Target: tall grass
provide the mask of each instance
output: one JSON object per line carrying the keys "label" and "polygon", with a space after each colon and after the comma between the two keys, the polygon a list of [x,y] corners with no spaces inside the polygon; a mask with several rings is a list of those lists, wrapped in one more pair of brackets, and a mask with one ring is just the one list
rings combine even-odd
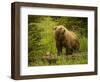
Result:
{"label": "tall grass", "polygon": [[86,41],[88,41],[86,37],[84,37],[84,36],[80,38],[80,51],[82,52],[86,52],[88,47],[88,42]]}

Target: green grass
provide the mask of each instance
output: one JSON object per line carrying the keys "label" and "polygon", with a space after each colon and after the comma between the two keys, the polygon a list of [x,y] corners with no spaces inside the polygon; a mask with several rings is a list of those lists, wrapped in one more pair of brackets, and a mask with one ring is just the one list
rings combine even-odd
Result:
{"label": "green grass", "polygon": [[48,66],[49,64],[49,66],[52,65],[70,65],[83,64],[87,64],[88,63],[88,59],[87,54],[86,52],[81,52],[79,53],[74,53],[71,55],[67,55],[67,56],[62,54],[62,55],[57,57],[57,59],[55,63],[53,62],[52,61],[50,65],[49,63],[50,62],[40,59],[42,58],[37,58],[35,61],[31,62],[30,62],[29,66]]}
{"label": "green grass", "polygon": [[88,44],[87,40],[88,41],[86,37],[81,37],[80,40],[80,51],[83,51],[81,52],[86,51],[87,51],[88,46],[87,42]]}

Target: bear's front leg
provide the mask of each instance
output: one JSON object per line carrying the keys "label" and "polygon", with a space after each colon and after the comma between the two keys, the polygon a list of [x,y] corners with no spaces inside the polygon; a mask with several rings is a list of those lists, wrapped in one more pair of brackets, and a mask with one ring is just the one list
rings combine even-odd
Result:
{"label": "bear's front leg", "polygon": [[57,50],[57,54],[60,55],[61,55],[62,51],[62,45],[60,44],[56,44]]}
{"label": "bear's front leg", "polygon": [[60,56],[62,52],[62,48],[58,48],[57,50],[58,52],[58,56]]}

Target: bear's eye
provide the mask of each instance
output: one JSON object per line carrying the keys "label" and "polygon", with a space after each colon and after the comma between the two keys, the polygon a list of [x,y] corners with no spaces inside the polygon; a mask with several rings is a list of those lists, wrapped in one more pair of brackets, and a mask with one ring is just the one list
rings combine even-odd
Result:
{"label": "bear's eye", "polygon": [[65,29],[62,29],[62,34],[66,33],[65,32]]}
{"label": "bear's eye", "polygon": [[61,28],[58,29],[61,30],[62,30],[62,26]]}

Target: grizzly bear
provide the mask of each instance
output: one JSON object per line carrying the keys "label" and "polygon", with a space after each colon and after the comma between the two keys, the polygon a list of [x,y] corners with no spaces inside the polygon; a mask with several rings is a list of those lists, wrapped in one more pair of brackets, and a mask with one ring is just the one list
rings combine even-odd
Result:
{"label": "grizzly bear", "polygon": [[56,43],[56,46],[58,53],[59,56],[62,52],[62,48],[65,48],[66,50],[66,56],[67,54],[71,54],[75,51],[78,51],[80,46],[79,40],[77,36],[74,32],[70,31],[62,25],[61,25],[54,27],[54,31]]}

